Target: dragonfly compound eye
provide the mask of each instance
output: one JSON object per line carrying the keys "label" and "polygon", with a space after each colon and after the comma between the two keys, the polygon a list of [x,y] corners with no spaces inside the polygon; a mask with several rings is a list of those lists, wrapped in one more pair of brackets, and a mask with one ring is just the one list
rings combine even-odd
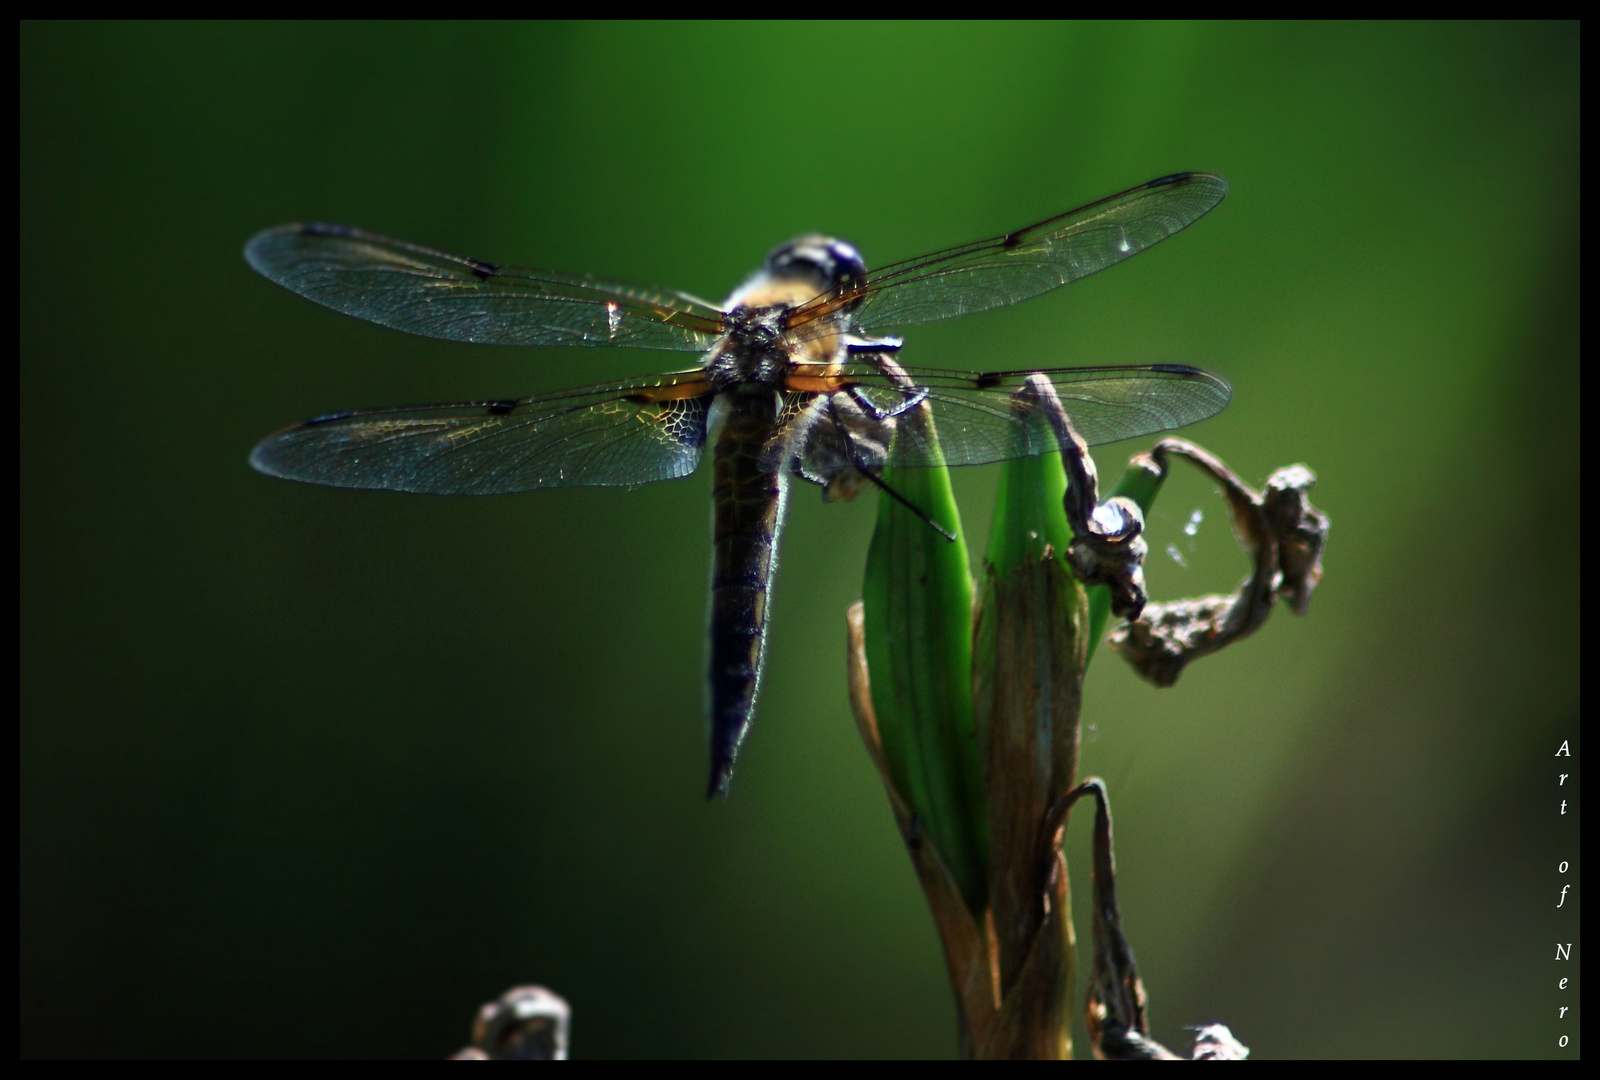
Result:
{"label": "dragonfly compound eye", "polygon": [[768,273],[782,277],[805,277],[815,281],[820,291],[836,287],[865,273],[865,263],[857,249],[849,242],[815,234],[800,237],[774,248],[767,258],[765,268]]}

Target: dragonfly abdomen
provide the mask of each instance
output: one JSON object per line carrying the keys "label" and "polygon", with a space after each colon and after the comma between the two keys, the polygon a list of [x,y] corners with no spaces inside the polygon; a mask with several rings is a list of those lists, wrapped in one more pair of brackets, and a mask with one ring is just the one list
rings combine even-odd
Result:
{"label": "dragonfly abdomen", "polygon": [[733,394],[725,425],[714,447],[713,558],[710,623],[709,689],[712,763],[708,795],[725,795],[732,764],[751,719],[763,665],[769,594],[776,565],[776,547],[786,487],[782,475],[762,468],[763,450],[777,425],[778,401],[772,390],[751,388],[751,392]]}

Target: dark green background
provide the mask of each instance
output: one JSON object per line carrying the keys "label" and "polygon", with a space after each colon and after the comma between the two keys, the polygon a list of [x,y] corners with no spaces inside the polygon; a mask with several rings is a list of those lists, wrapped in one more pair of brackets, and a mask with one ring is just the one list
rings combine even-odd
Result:
{"label": "dark green background", "polygon": [[[20,1045],[23,1055],[442,1056],[463,1042],[476,1005],[516,982],[542,981],[572,1000],[579,1056],[951,1055],[954,1014],[933,929],[845,703],[844,610],[858,595],[873,506],[792,501],[763,699],[727,804],[706,804],[701,694],[710,480],[476,500],[311,489],[251,473],[246,452],[275,427],[336,407],[524,394],[683,365],[681,354],[476,348],[410,338],[314,307],[250,273],[239,249],[258,228],[298,219],[344,221],[475,255],[723,295],[779,240],[815,228],[853,239],[874,263],[1001,231],[1181,168],[1218,171],[1233,187],[1221,208],[1174,241],[1059,295],[910,333],[907,361],[969,368],[1185,360],[1230,378],[1235,403],[1191,434],[1250,478],[1304,460],[1333,523],[1324,582],[1305,620],[1280,611],[1259,634],[1157,692],[1104,652],[1090,671],[1084,768],[1111,784],[1125,920],[1151,993],[1155,1036],[1187,1047],[1186,1025],[1222,1019],[1260,1056],[1555,1055],[1560,1024],[1551,943],[1576,938],[1575,900],[1557,914],[1558,859],[1577,859],[1575,816],[1556,817],[1554,747],[1577,734],[1578,32],[1575,26],[23,26],[21,30]],[[1185,474],[1163,495],[1150,524],[1157,597],[1232,588],[1246,568],[1207,485]],[[957,476],[974,550],[983,550],[995,470]],[[1080,819],[1068,839],[1078,884],[1088,845]],[[1191,550],[1181,525],[1196,506],[1207,515]],[[1100,454],[1108,473],[1136,446]]]}

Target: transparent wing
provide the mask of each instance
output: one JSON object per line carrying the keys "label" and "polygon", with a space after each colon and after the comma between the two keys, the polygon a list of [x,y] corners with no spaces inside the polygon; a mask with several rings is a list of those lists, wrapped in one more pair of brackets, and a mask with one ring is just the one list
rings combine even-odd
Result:
{"label": "transparent wing", "polygon": [[1223,379],[1197,368],[1173,364],[1159,364],[984,373],[906,367],[909,385],[879,371],[846,369],[838,388],[861,397],[885,415],[902,410],[923,388],[936,425],[938,455],[921,434],[918,425],[897,422],[887,464],[898,467],[927,467],[942,463],[954,466],[988,463],[1057,450],[1047,425],[1034,420],[1039,405],[1013,395],[1032,374],[1049,377],[1077,432],[1092,446],[1179,428],[1217,414],[1231,401],[1231,388]]}
{"label": "transparent wing", "polygon": [[1206,173],[1184,173],[1164,177],[1017,231],[882,267],[801,305],[790,319],[796,327],[854,303],[854,327],[867,331],[940,320],[1005,306],[1043,293],[1092,274],[1143,251],[1187,227],[1219,203],[1228,191],[1224,179]]}
{"label": "transparent wing", "polygon": [[617,346],[702,351],[721,333],[721,311],[690,297],[604,283],[584,277],[493,264],[338,225],[297,223],[260,232],[247,243],[244,256],[252,267],[267,278],[315,302],[374,323],[433,338],[493,344]]}
{"label": "transparent wing", "polygon": [[328,415],[283,430],[258,443],[249,459],[254,468],[269,475],[330,486],[441,494],[500,494],[550,487],[629,486],[689,475],[697,467],[706,435],[707,414],[712,395],[700,371],[680,375],[514,400],[360,410]]}

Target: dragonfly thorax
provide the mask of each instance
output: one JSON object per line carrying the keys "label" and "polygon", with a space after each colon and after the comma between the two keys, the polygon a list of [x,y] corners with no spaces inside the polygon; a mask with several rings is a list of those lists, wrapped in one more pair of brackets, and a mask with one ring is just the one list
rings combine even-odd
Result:
{"label": "dragonfly thorax", "polygon": [[760,384],[776,388],[781,386],[792,362],[790,347],[784,337],[790,308],[786,303],[762,307],[736,306],[725,317],[726,332],[709,353],[706,367],[708,379],[714,392],[722,392],[742,384]]}
{"label": "dragonfly thorax", "polygon": [[830,293],[865,273],[865,265],[858,251],[847,242],[816,234],[799,237],[772,249],[761,267],[728,297],[722,322],[724,333],[707,355],[706,368],[713,389],[720,393],[740,384],[758,383],[778,390],[794,364],[834,364],[845,347],[841,335],[848,331],[853,302],[807,320],[807,325],[791,333],[790,316],[798,308],[825,293]]}

